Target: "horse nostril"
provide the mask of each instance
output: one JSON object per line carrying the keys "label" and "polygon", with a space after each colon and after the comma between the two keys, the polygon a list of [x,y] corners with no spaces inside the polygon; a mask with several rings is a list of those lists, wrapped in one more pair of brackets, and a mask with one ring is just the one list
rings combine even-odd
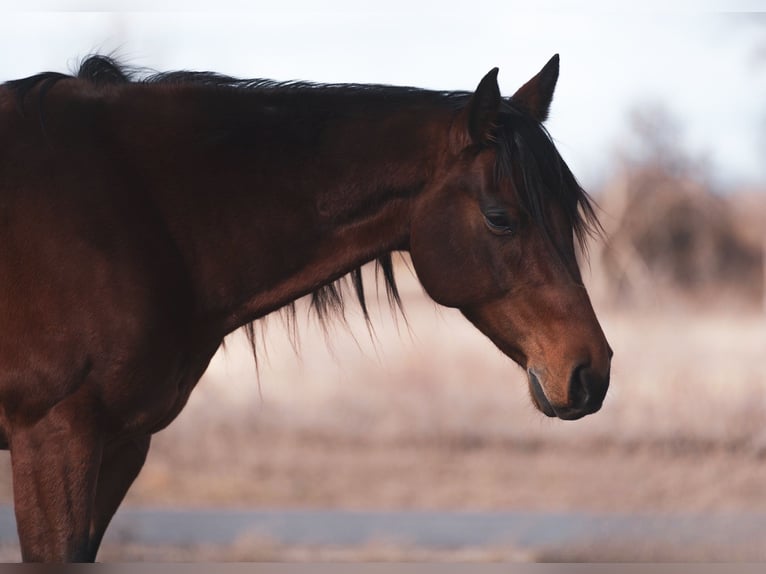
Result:
{"label": "horse nostril", "polygon": [[608,376],[605,378],[599,375],[591,368],[589,364],[584,364],[575,368],[570,379],[569,396],[569,405],[573,408],[594,408],[597,410],[603,402],[609,385],[609,381]]}
{"label": "horse nostril", "polygon": [[586,378],[583,373],[588,369],[588,365],[579,365],[574,369],[570,378],[569,389],[569,405],[576,408],[584,406],[588,402],[589,394]]}

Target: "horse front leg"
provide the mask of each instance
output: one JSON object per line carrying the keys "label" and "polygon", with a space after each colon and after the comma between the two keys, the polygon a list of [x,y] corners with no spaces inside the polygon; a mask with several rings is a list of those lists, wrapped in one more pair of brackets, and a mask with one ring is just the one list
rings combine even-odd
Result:
{"label": "horse front leg", "polygon": [[22,558],[25,562],[73,562],[90,561],[89,538],[95,489],[102,453],[102,440],[90,416],[94,411],[90,405],[69,397],[48,411],[44,416],[32,423],[13,426],[10,443],[15,508]]}
{"label": "horse front leg", "polygon": [[90,531],[88,557],[89,561],[95,561],[98,550],[106,530],[112,518],[144,464],[150,445],[151,436],[144,436],[121,442],[109,444],[104,447],[98,478]]}

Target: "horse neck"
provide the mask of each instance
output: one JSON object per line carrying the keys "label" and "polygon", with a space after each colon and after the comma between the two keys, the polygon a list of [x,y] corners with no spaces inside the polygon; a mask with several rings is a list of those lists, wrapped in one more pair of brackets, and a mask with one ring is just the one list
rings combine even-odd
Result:
{"label": "horse neck", "polygon": [[310,93],[293,95],[287,102],[257,94],[228,94],[230,101],[214,105],[208,100],[190,95],[188,101],[174,106],[196,119],[181,124],[195,127],[159,131],[152,136],[155,143],[147,158],[155,180],[163,183],[153,189],[154,201],[159,205],[189,269],[200,314],[217,325],[224,334],[321,287],[382,254],[408,246],[411,204],[432,176],[442,152],[453,110],[420,104],[395,106],[389,101],[382,111],[350,97],[343,101],[322,100]]}

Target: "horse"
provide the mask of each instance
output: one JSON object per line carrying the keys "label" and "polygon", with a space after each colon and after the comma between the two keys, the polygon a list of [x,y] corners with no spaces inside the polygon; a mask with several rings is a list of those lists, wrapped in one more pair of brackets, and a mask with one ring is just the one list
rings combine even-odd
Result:
{"label": "horse", "polygon": [[[405,251],[425,292],[438,304],[457,309],[527,374],[532,403],[545,415],[570,421],[598,411],[607,395],[612,354],[580,276],[576,246],[601,233],[594,204],[561,157],[544,125],[560,71],[558,54],[510,97],[501,96],[494,67],[472,91],[441,91],[383,85],[325,84],[235,78],[211,72],[182,71],[155,73],[131,69],[104,55],[87,57],[73,74],[46,72],[0,85],[0,447],[10,450],[17,527],[23,561],[94,561],[106,528],[145,461],[152,437],[177,417],[225,336],[243,326],[253,336],[253,322],[279,310],[295,313],[294,301],[307,295],[320,317],[334,313],[354,293],[368,319],[361,266],[377,260],[391,300],[400,303],[390,254]],[[341,291],[338,281],[350,277],[354,290]]]}

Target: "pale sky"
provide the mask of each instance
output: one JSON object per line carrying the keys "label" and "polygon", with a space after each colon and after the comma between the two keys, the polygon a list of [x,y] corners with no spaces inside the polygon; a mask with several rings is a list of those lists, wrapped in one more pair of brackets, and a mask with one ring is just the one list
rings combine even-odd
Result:
{"label": "pale sky", "polygon": [[[310,80],[320,82],[375,82],[443,89],[473,89],[487,70],[499,65],[501,92],[509,96],[556,52],[561,55],[561,72],[548,127],[569,165],[585,185],[601,180],[614,165],[613,149],[625,132],[627,111],[644,103],[664,105],[682,126],[681,139],[692,153],[709,156],[716,177],[726,183],[766,186],[766,2],[642,2],[642,9],[616,10],[611,3],[576,3],[563,0],[538,3],[533,11],[516,1],[480,2],[442,0],[438,3],[392,0],[371,9],[358,1],[319,2],[306,0],[290,2],[245,2],[240,0],[147,2],[39,1],[0,3],[6,9],[0,16],[0,82],[48,70],[69,71],[89,52],[116,53],[128,64],[161,70],[182,69],[214,70],[236,76]],[[111,6],[114,12],[91,12]],[[745,9],[761,12],[730,12]]]}

